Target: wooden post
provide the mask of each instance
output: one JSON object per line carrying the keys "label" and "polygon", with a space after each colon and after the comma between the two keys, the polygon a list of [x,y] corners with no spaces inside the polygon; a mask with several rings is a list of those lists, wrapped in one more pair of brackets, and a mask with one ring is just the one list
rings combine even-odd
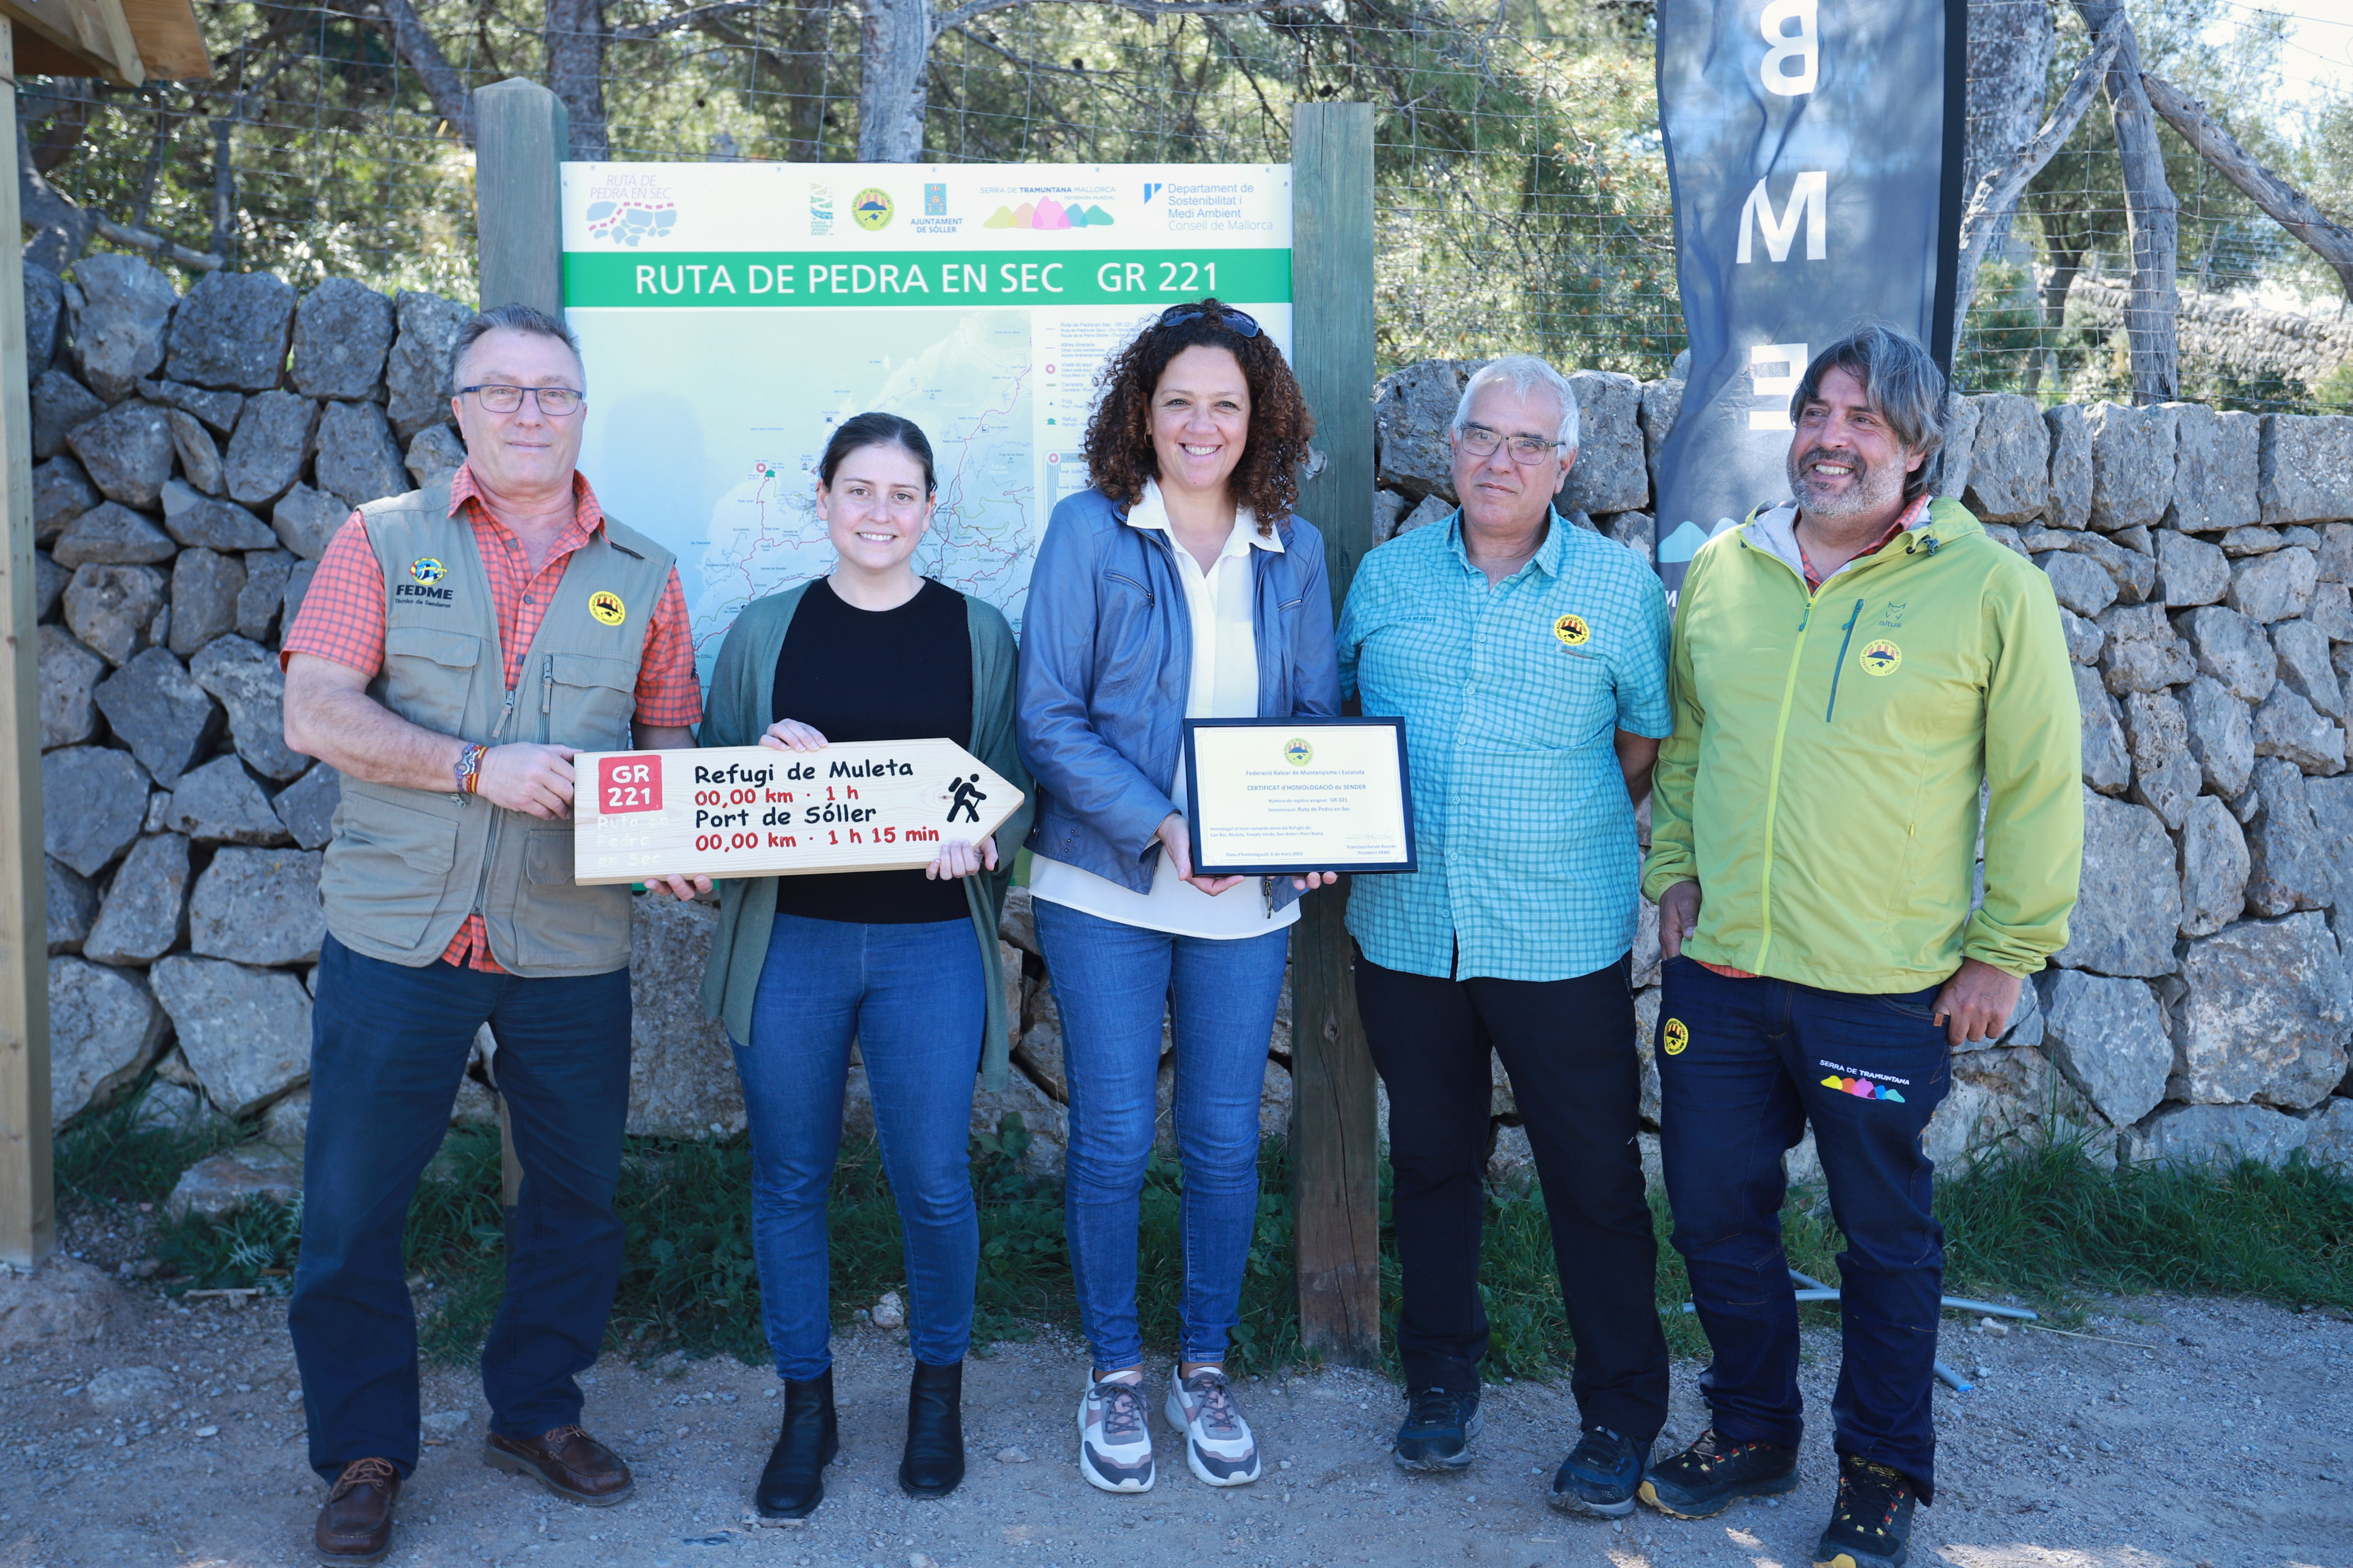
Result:
{"label": "wooden post", "polygon": [[478,294],[480,308],[519,302],[555,316],[561,312],[560,166],[568,147],[568,113],[557,95],[534,82],[514,77],[475,92],[477,175]]}
{"label": "wooden post", "polygon": [[[44,868],[27,361],[22,268],[13,260],[0,268],[0,462],[5,463],[6,552],[0,568],[0,751],[11,763],[0,769],[0,1259],[18,1268],[35,1267],[53,1249],[55,1238]],[[12,27],[0,16],[0,168],[14,170],[19,157]],[[18,184],[0,178],[0,236],[20,234]]]}
{"label": "wooden post", "polygon": [[[1352,942],[1343,924],[1347,882],[1308,895],[1292,937],[1294,1092],[1292,1142],[1301,1339],[1308,1350],[1344,1365],[1376,1365],[1380,1343],[1376,1079],[1355,1003]],[[1293,157],[1294,369],[1317,423],[1314,445],[1326,460],[1302,486],[1299,511],[1324,533],[1335,615],[1362,557],[1372,547],[1374,331],[1373,290],[1373,110],[1368,103],[1294,105]]]}
{"label": "wooden post", "polygon": [[[477,170],[478,309],[520,303],[560,318],[562,310],[560,216],[560,167],[569,147],[568,113],[562,100],[546,88],[519,77],[478,89],[474,95]],[[516,1205],[523,1175],[501,1093],[497,1102],[501,1141],[502,1204],[511,1212]]]}

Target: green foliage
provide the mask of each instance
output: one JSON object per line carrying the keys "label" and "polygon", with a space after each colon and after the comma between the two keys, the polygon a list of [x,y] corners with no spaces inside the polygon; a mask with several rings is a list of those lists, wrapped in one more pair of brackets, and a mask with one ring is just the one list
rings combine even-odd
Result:
{"label": "green foliage", "polygon": [[191,1289],[249,1288],[275,1296],[288,1295],[301,1234],[301,1205],[258,1199],[216,1218],[193,1215],[161,1221],[153,1234],[151,1255],[161,1264],[158,1273],[167,1295],[178,1296]]}
{"label": "green foliage", "polygon": [[109,1107],[82,1112],[58,1132],[54,1148],[54,1174],[59,1190],[105,1204],[161,1203],[188,1166],[238,1141],[248,1130],[226,1118],[210,1118],[187,1126],[163,1118],[151,1074]]}

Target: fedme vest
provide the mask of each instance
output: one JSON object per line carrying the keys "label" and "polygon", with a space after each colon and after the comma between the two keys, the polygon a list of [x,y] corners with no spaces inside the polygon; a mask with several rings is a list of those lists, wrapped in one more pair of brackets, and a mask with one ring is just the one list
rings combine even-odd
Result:
{"label": "fedme vest", "polygon": [[[630,750],[636,687],[647,626],[672,569],[668,551],[610,520],[569,559],[511,691],[504,685],[505,660],[490,586],[470,521],[449,516],[447,484],[370,503],[360,509],[387,588],[384,663],[368,693],[392,711],[428,730],[488,745],[526,741],[592,751]],[[626,886],[575,886],[572,824],[500,809],[480,795],[377,784],[345,778],[320,883],[329,929],[352,950],[409,967],[435,963],[471,913],[483,915],[492,957],[523,977],[588,975],[627,967],[630,952],[630,893]]]}

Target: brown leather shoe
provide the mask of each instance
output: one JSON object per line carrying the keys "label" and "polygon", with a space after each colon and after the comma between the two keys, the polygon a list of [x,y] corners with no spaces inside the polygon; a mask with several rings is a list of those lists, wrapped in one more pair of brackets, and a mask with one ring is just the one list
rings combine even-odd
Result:
{"label": "brown leather shoe", "polygon": [[517,1441],[491,1432],[485,1440],[483,1461],[496,1470],[533,1478],[556,1495],[587,1506],[599,1507],[618,1503],[633,1492],[634,1481],[628,1466],[609,1449],[575,1425],[556,1428],[535,1439]]}
{"label": "brown leather shoe", "polygon": [[351,1461],[341,1472],[319,1514],[314,1531],[315,1549],[321,1563],[338,1565],[378,1563],[387,1553],[393,1531],[393,1507],[403,1480],[390,1461],[375,1457]]}

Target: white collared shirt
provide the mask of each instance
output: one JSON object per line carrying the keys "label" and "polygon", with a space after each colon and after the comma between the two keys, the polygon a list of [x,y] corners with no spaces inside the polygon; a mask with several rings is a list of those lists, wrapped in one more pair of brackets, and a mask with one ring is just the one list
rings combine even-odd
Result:
{"label": "white collared shirt", "polygon": [[[1250,551],[1282,552],[1280,536],[1261,533],[1250,510],[1238,508],[1232,530],[1207,572],[1174,535],[1157,482],[1147,482],[1142,498],[1130,509],[1125,526],[1165,532],[1184,589],[1192,642],[1185,718],[1257,718],[1259,687],[1254,616],[1255,574]],[[1260,889],[1250,881],[1213,897],[1180,880],[1165,853],[1158,858],[1151,891],[1142,894],[1076,867],[1054,860],[1032,851],[1030,882],[1033,896],[1124,923],[1187,936],[1231,939],[1287,927],[1298,918],[1296,902],[1269,916]],[[1166,786],[1180,814],[1187,805],[1181,755],[1174,777]]]}

